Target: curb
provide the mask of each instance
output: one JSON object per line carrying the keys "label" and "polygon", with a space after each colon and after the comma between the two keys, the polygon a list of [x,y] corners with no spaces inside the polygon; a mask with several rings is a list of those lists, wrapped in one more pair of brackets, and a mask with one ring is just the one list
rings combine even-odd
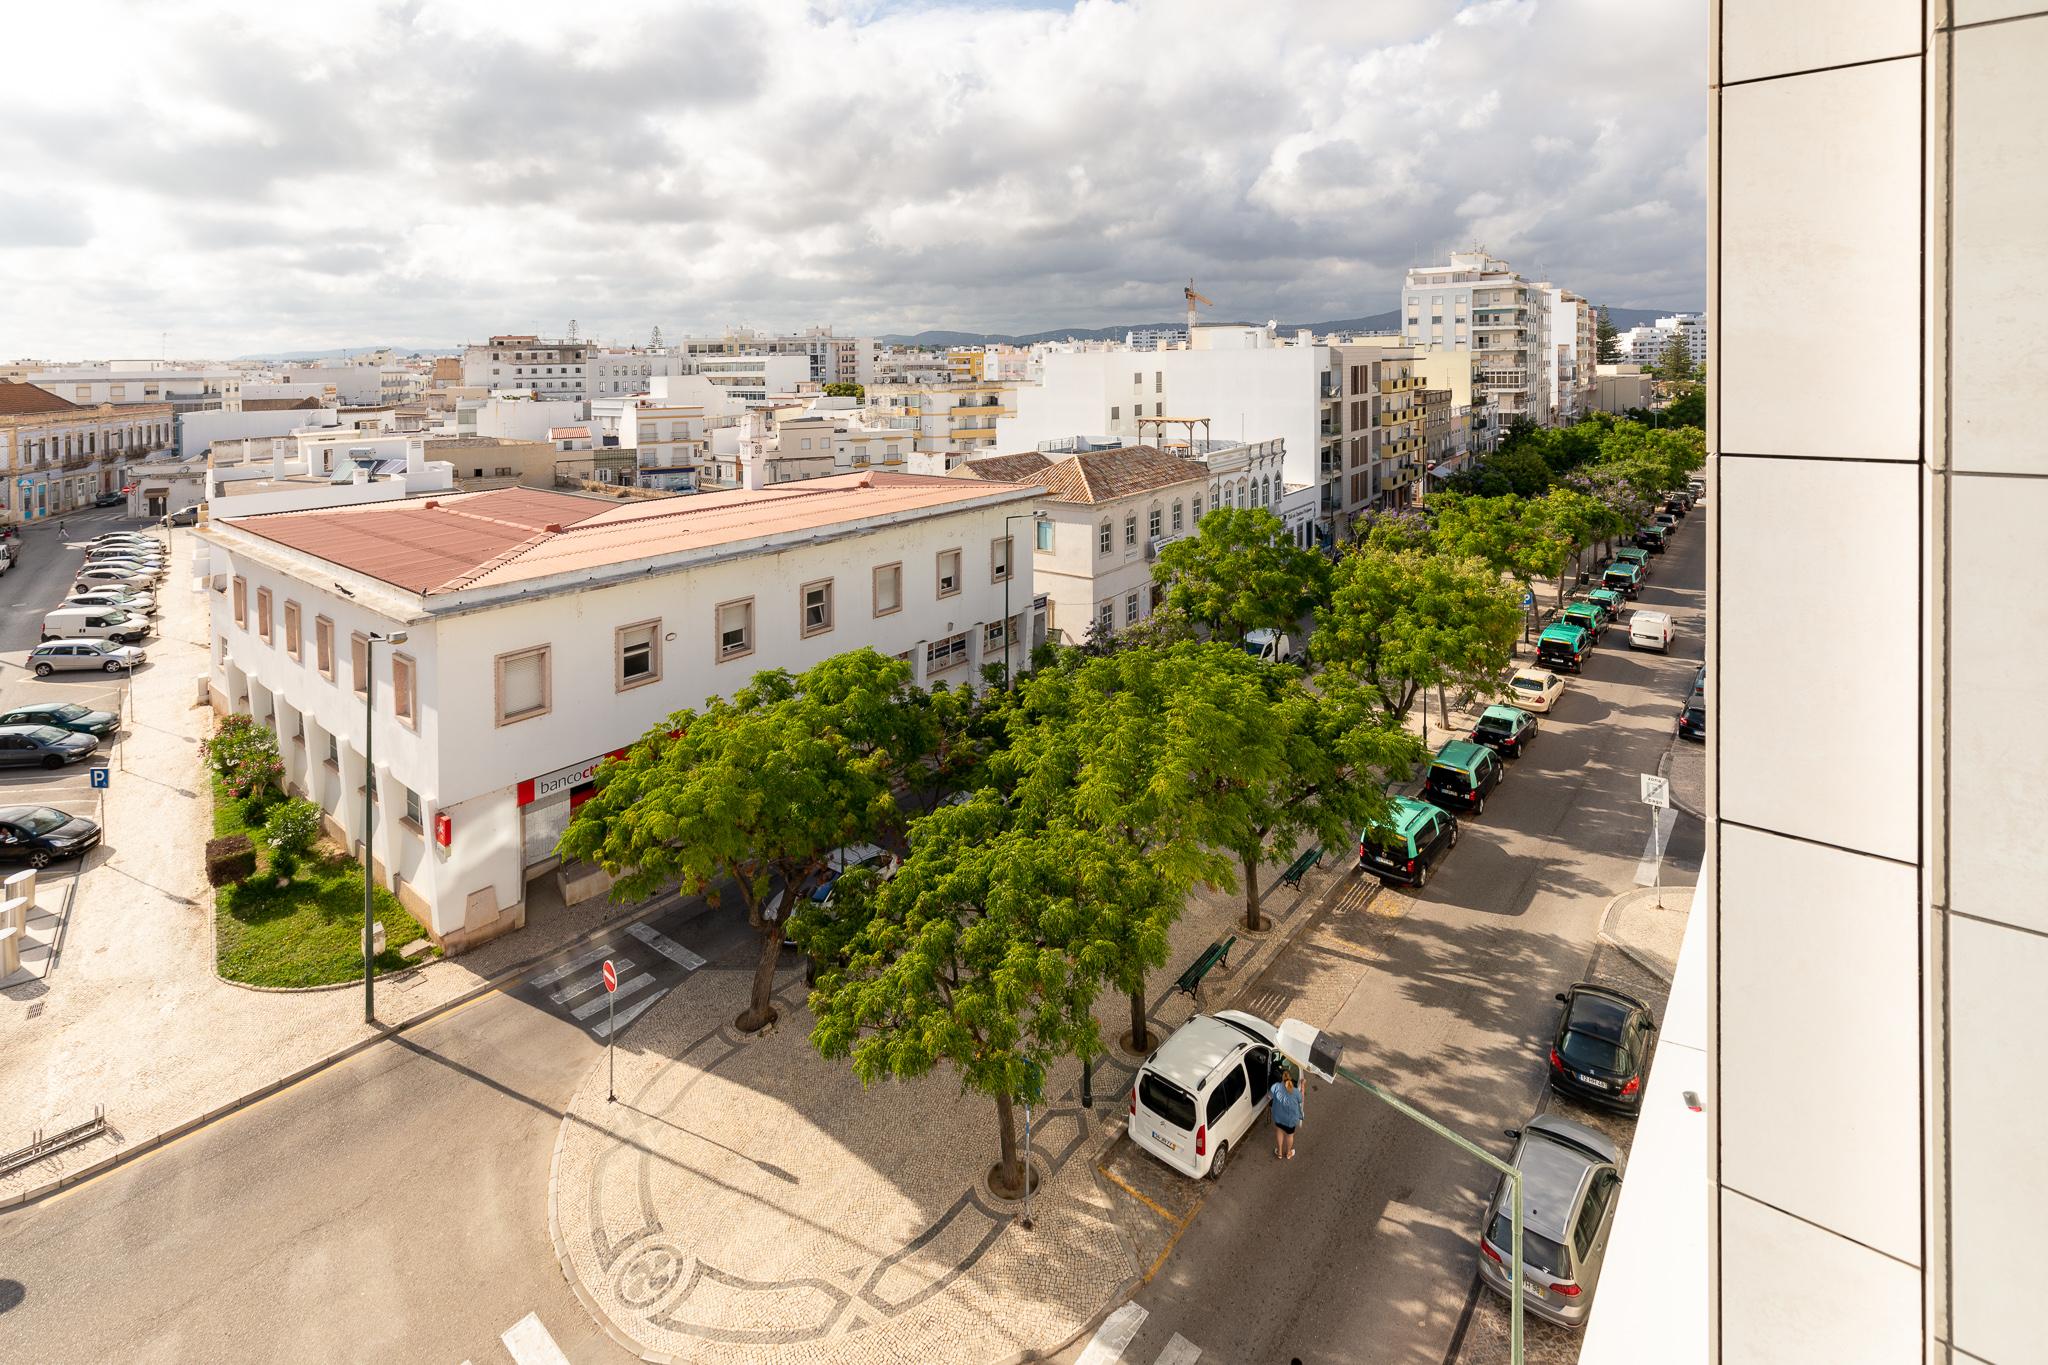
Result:
{"label": "curb", "polygon": [[[1635,887],[1612,898],[1602,913],[1596,932],[1596,942],[1613,948],[1638,967],[1652,975],[1668,989],[1672,984],[1672,974],[1666,967],[1607,933],[1607,925],[1614,910],[1626,899],[1656,893],[1650,888]],[[1690,896],[1692,888],[1667,887],[1663,890],[1686,890]]]}
{"label": "curb", "polygon": [[[503,988],[513,980],[554,954],[585,944],[614,929],[618,922],[630,923],[658,908],[652,901],[635,918],[608,919],[583,934],[509,966],[477,986],[322,1057],[204,1113],[122,1147],[93,1162],[14,1195],[0,1197],[0,1211],[22,1208],[109,1172],[167,1144],[214,1123],[393,1038]],[[664,903],[676,893],[667,892],[656,900]]]}

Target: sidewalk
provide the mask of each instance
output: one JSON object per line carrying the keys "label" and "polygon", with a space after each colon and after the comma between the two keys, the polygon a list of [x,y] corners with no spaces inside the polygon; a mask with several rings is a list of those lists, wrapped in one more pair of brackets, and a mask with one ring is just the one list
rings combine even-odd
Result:
{"label": "sidewalk", "polygon": [[[161,586],[158,634],[145,642],[150,661],[134,676],[130,715],[113,756],[103,812],[92,808],[85,788],[62,802],[103,821],[105,842],[78,865],[56,864],[42,874],[21,970],[0,984],[0,1013],[8,1040],[0,1052],[0,1151],[25,1145],[34,1130],[52,1131],[83,1122],[104,1106],[108,1132],[92,1141],[0,1179],[0,1207],[237,1101],[254,1091],[381,1031],[363,1024],[360,986],[305,992],[256,992],[216,977],[213,894],[203,876],[203,846],[211,831],[211,809],[197,742],[211,727],[211,712],[195,702],[195,678],[206,670],[208,596],[192,586],[189,534],[174,533],[172,571]],[[527,928],[457,959],[378,979],[378,1011],[386,1026],[417,1017],[486,984],[494,976],[603,922],[608,905],[566,912],[541,882]]]}
{"label": "sidewalk", "polygon": [[[1093,1110],[1081,1107],[1079,1063],[1063,1063],[1047,1077],[1048,1108],[1033,1115],[1033,1229],[1020,1227],[1021,1205],[993,1198],[984,1179],[998,1152],[995,1105],[944,1075],[862,1089],[846,1064],[822,1061],[810,1044],[801,975],[794,966],[777,980],[782,1022],[775,1031],[747,1040],[729,1027],[748,991],[751,953],[714,964],[643,1017],[617,1057],[617,1104],[608,1104],[606,1066],[595,1066],[569,1106],[556,1148],[548,1221],[565,1274],[594,1315],[620,1343],[654,1361],[840,1363],[934,1360],[995,1362],[1056,1351],[1122,1298],[1145,1268],[1093,1166],[1122,1133],[1123,1101],[1140,1059],[1114,1055],[1095,1066]],[[1178,973],[1214,939],[1239,933],[1230,964],[1204,983],[1200,1008],[1211,1009],[1257,974],[1351,865],[1339,849],[1297,890],[1274,887],[1265,896],[1266,932],[1242,934],[1242,898],[1199,891],[1174,929],[1168,965],[1153,977],[1151,1018],[1169,1032],[1197,1008],[1171,988]],[[1096,1006],[1107,1038],[1128,1027],[1128,1002],[1111,993]]]}

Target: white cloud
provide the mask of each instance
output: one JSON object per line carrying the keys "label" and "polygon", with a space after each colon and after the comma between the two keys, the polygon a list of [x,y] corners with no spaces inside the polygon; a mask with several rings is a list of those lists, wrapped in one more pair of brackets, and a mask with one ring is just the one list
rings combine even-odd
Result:
{"label": "white cloud", "polygon": [[17,50],[51,55],[14,65],[0,91],[0,161],[11,168],[0,209],[0,355],[75,356],[153,349],[160,330],[187,354],[479,336],[493,330],[558,330],[576,316],[586,334],[629,339],[745,321],[774,326],[830,321],[861,330],[1030,329],[1174,317],[1189,275],[1232,317],[1338,318],[1391,308],[1402,268],[1478,238],[1530,270],[1618,305],[1697,305],[1704,288],[1704,28],[1678,0],[1642,5],[1393,0],[1338,6],[1307,0],[1084,0],[1073,9],[924,0],[641,0],[575,7],[552,0],[293,3],[252,16],[244,5],[134,2],[39,6],[11,16]]}

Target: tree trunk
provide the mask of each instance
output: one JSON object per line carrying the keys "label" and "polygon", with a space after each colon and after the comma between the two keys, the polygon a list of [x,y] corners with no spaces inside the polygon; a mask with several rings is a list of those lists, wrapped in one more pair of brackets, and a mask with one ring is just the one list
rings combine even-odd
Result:
{"label": "tree trunk", "polygon": [[1131,1011],[1131,1048],[1134,1052],[1145,1053],[1151,1051],[1151,1042],[1146,1014],[1143,988],[1129,992],[1129,1000]]}
{"label": "tree trunk", "polygon": [[1010,1197],[1020,1196],[1024,1190],[1024,1174],[1018,1144],[1013,1100],[1006,1094],[999,1094],[996,1098],[999,1125],[1000,1159],[995,1185],[998,1193]]}
{"label": "tree trunk", "polygon": [[1245,877],[1246,915],[1245,926],[1249,931],[1256,932],[1264,928],[1261,912],[1261,897],[1258,876],[1258,864],[1255,852],[1240,850],[1239,854]]}
{"label": "tree trunk", "polygon": [[784,922],[778,918],[762,930],[762,952],[755,971],[749,1007],[735,1019],[735,1027],[744,1033],[753,1033],[774,1022],[778,1018],[772,997],[774,979],[784,935]]}
{"label": "tree trunk", "polygon": [[1439,683],[1437,688],[1439,695],[1440,720],[1447,730],[1449,726],[1449,718],[1445,685]]}

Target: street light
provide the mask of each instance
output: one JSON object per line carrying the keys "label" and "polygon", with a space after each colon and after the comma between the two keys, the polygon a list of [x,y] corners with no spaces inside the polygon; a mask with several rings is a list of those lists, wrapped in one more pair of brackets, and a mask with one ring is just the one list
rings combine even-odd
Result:
{"label": "street light", "polygon": [[363,851],[364,901],[363,938],[365,1023],[374,1023],[374,957],[373,953],[374,889],[371,841],[374,813],[374,777],[373,754],[374,719],[374,646],[380,643],[398,645],[407,642],[408,632],[402,630],[386,633],[372,631],[365,639],[365,772],[362,837]]}

